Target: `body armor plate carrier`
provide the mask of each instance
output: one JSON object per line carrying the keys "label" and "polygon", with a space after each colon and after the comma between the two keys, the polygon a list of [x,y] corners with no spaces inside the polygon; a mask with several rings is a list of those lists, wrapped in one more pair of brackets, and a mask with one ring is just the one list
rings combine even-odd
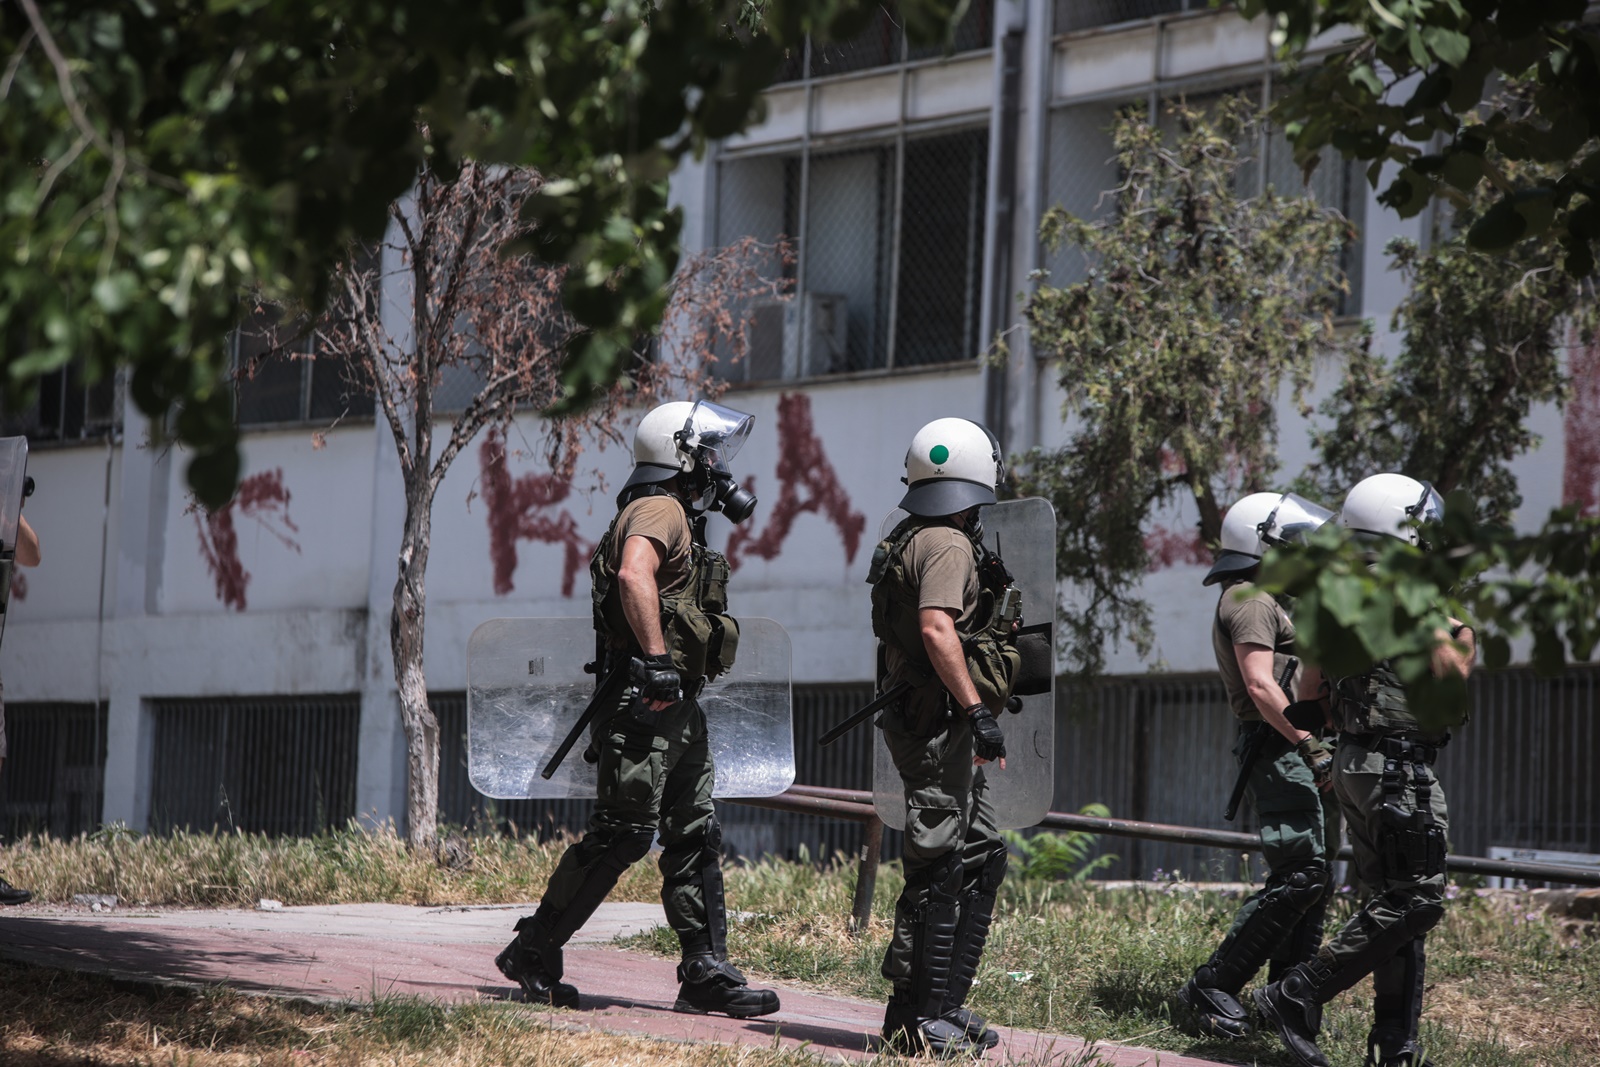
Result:
{"label": "body armor plate carrier", "polygon": [[[738,621],[727,613],[727,584],[731,569],[725,556],[705,546],[703,525],[692,523],[693,537],[687,578],[680,590],[660,595],[660,614],[663,636],[674,665],[687,683],[697,679],[714,679],[729,670],[734,663],[739,637]],[[624,614],[616,584],[616,573],[610,563],[617,522],[614,518],[591,558],[593,626],[607,650],[638,656],[643,654]],[[682,505],[677,495],[655,485],[636,495],[665,495]],[[618,516],[633,498],[624,497]]]}

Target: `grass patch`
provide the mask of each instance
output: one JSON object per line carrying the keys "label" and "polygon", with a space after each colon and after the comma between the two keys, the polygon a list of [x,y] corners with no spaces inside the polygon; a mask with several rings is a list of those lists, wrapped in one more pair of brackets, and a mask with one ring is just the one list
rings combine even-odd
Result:
{"label": "grass patch", "polygon": [[[1132,1043],[1236,1062],[1289,1063],[1275,1037],[1227,1044],[1191,1037],[1173,993],[1224,936],[1240,900],[1235,897],[1160,884],[1113,892],[1082,883],[1011,880],[1003,887],[996,924],[970,1003],[992,1020],[1011,1026],[1072,1033],[1091,1040]],[[1468,891],[1457,898],[1429,940],[1429,986],[1421,1034],[1434,1061],[1462,1067],[1590,1067],[1600,1061],[1600,940],[1593,932],[1573,938],[1520,897],[1482,898]],[[853,890],[854,865],[842,862],[824,871],[769,860],[728,871],[730,903],[751,916],[730,933],[730,951],[739,965],[778,979],[803,981],[874,1000],[887,997],[888,987],[878,973],[901,881],[897,865],[886,865],[880,877],[872,922],[864,937],[852,938],[845,919]],[[1370,984],[1363,983],[1328,1006],[1322,1045],[1332,1063],[1362,1063],[1370,1017]],[[677,950],[671,932],[659,930],[634,938],[634,943],[669,955]],[[1342,923],[1354,905],[1347,895],[1334,904],[1332,922]]]}
{"label": "grass patch", "polygon": [[[393,833],[351,830],[303,840],[232,833],[147,837],[113,829],[72,841],[30,838],[0,850],[0,870],[47,901],[66,902],[76,893],[115,893],[129,904],[249,907],[264,896],[293,904],[387,902],[428,905],[536,900],[566,844],[490,835],[461,836],[448,851],[453,867],[411,853]],[[1236,1062],[1286,1063],[1275,1039],[1225,1045],[1191,1038],[1171,994],[1223,936],[1239,900],[1155,883],[1113,892],[1082,883],[1013,878],[1005,883],[991,943],[973,993],[973,1006],[999,1023],[1195,1053]],[[1524,897],[1482,898],[1468,891],[1455,900],[1429,941],[1429,988],[1423,1034],[1435,1061],[1463,1067],[1587,1067],[1600,1062],[1600,938],[1550,921]],[[889,993],[878,971],[901,881],[898,864],[886,864],[880,875],[871,923],[863,938],[851,937],[847,924],[854,888],[853,862],[818,865],[770,860],[728,868],[730,907],[753,915],[730,933],[735,961],[750,972],[874,999]],[[341,1041],[366,1041],[398,1064],[415,1042],[454,1042],[467,1024],[482,1027],[481,1048],[492,1047],[494,1027],[512,1026],[489,1008],[442,1009],[418,1002],[380,1000],[362,1017],[337,1022]],[[192,1026],[194,1047],[248,1047],[262,1028],[287,1027],[306,1012],[234,998],[207,1023],[155,1022],[162,1038]],[[1332,1062],[1361,1063],[1371,1004],[1365,982],[1328,1006],[1324,1046]],[[612,895],[613,900],[658,900],[659,873],[650,862],[635,865]],[[675,956],[676,940],[664,929],[638,938],[635,944]],[[0,1045],[0,1062],[28,1065],[81,1062],[70,1059],[19,1059],[21,1045]],[[307,1048],[321,1049],[315,1031],[327,1021],[305,1024]],[[27,1018],[12,1012],[4,1028],[8,1042]],[[277,1064],[252,1051],[254,1059],[193,1062]],[[1338,899],[1333,922],[1348,916],[1352,902]],[[488,1057],[483,1063],[566,1062]],[[166,1054],[142,1053],[149,1063],[167,1064]],[[58,1012],[63,1026],[88,1025]]]}
{"label": "grass patch", "polygon": [[569,1030],[550,1025],[541,1015],[512,1004],[444,1006],[411,998],[381,998],[366,1007],[336,1009],[212,990],[200,992],[146,986],[0,961],[0,1062],[12,1067],[333,1067],[379,1064],[407,1067],[573,1067],[604,1064],[620,1067],[815,1067],[818,1060],[804,1053],[757,1047],[682,1043]]}
{"label": "grass patch", "polygon": [[[567,842],[491,834],[450,835],[450,865],[440,865],[432,856],[413,854],[390,827],[373,832],[354,828],[307,838],[272,838],[257,834],[177,832],[166,836],[144,835],[115,827],[70,840],[30,836],[0,849],[0,867],[10,881],[33,891],[38,901],[64,903],[79,893],[114,894],[128,905],[251,907],[264,897],[292,905],[370,902],[426,905],[497,903],[538,898]],[[610,899],[644,901],[659,899],[660,876],[651,864],[639,864],[626,874]]]}

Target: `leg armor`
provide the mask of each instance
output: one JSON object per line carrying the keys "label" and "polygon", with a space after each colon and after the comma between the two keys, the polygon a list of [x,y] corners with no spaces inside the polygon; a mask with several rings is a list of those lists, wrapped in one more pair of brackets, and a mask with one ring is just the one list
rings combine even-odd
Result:
{"label": "leg armor", "polygon": [[577,882],[564,907],[557,908],[546,899],[533,916],[525,916],[516,925],[517,936],[495,960],[501,972],[521,985],[530,1000],[577,1008],[577,990],[559,981],[564,973],[562,946],[590,918],[629,866],[647,854],[654,835],[646,830],[618,834],[593,831],[564,853],[552,882],[560,875]]}
{"label": "leg armor", "polygon": [[924,870],[915,885],[908,881],[905,892],[912,909],[912,973],[909,981],[897,983],[886,1011],[883,1036],[891,1043],[914,1052],[928,1051],[938,1056],[982,1051],[968,1039],[965,1029],[941,1018],[949,995],[956,945],[961,875],[960,855],[952,851]]}
{"label": "leg armor", "polygon": [[1406,944],[1373,972],[1374,997],[1374,1024],[1368,1036],[1366,1064],[1370,1067],[1428,1067],[1430,1061],[1423,1061],[1417,1040],[1425,979],[1426,954],[1425,947],[1426,935],[1420,935]]}
{"label": "leg armor", "polygon": [[1002,842],[992,849],[983,866],[963,884],[959,900],[960,909],[955,938],[953,965],[942,1018],[967,1031],[968,1039],[984,1048],[994,1047],[999,1041],[999,1035],[987,1026],[984,1019],[964,1007],[984,950],[992,921],[997,892],[1008,866],[1008,852]]}
{"label": "leg armor", "polygon": [[1328,877],[1327,869],[1319,860],[1297,870],[1276,874],[1253,900],[1254,908],[1240,927],[1231,933],[1179,992],[1179,999],[1196,1013],[1199,1029],[1208,1036],[1245,1039],[1252,1031],[1245,1010],[1236,997],[1274,950],[1297,929],[1310,911],[1324,901]]}
{"label": "leg armor", "polygon": [[679,931],[683,959],[677,970],[681,988],[673,1010],[693,1014],[722,1013],[734,1018],[749,1018],[777,1012],[780,1003],[774,990],[750,988],[746,977],[726,959],[727,918],[724,885],[720,863],[721,829],[713,817],[704,836],[675,841],[663,854],[662,867],[677,872],[663,883],[663,895],[684,887],[697,887],[704,904],[706,927],[695,931]]}
{"label": "leg armor", "polygon": [[[1328,1067],[1315,1042],[1320,1029],[1323,1004],[1354,985],[1432,927],[1443,917],[1443,904],[1432,896],[1393,891],[1378,899],[1398,916],[1398,921],[1378,926],[1369,915],[1372,901],[1345,928],[1358,927],[1362,939],[1358,948],[1337,961],[1325,946],[1311,962],[1292,967],[1282,980],[1255,992],[1253,999],[1263,1018],[1271,1024],[1295,1059],[1305,1067]],[[1336,940],[1345,939],[1343,930]]]}

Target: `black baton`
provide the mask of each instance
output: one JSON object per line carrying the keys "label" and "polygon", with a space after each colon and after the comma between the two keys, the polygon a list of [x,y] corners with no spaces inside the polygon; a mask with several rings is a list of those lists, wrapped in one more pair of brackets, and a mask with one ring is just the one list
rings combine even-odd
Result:
{"label": "black baton", "polygon": [[819,746],[828,746],[890,703],[896,700],[913,687],[909,680],[902,680],[880,695],[857,712],[822,735],[818,740]]}
{"label": "black baton", "polygon": [[540,773],[541,777],[547,780],[551,778],[604,704],[614,700],[628,676],[631,661],[629,657],[623,656],[616,667],[601,682],[590,702]]}

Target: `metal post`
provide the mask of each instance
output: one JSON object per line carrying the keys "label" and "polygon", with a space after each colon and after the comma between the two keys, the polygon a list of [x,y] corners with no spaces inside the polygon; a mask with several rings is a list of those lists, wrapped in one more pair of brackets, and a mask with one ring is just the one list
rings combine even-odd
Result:
{"label": "metal post", "polygon": [[858,863],[857,880],[854,897],[850,927],[852,933],[858,937],[864,934],[870,922],[876,880],[880,863],[884,825],[878,818],[874,817],[863,824],[864,832]]}

